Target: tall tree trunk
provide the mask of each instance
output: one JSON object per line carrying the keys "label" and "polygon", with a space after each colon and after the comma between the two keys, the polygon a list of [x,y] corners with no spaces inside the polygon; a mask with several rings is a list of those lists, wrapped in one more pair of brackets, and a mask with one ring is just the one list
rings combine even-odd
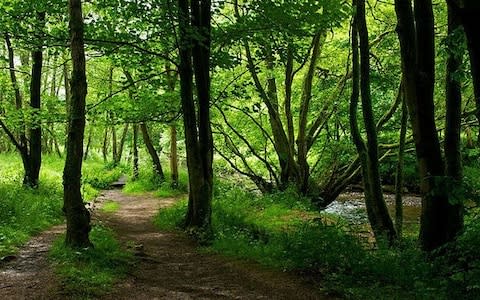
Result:
{"label": "tall tree trunk", "polygon": [[374,119],[370,91],[370,58],[368,38],[368,32],[365,15],[365,0],[357,0],[357,7],[353,25],[355,28],[354,39],[353,43],[357,45],[356,36],[358,34],[360,57],[360,90],[362,102],[362,108],[363,116],[367,138],[366,153],[366,165],[362,165],[362,169],[367,169],[362,173],[368,175],[364,178],[365,190],[370,189],[365,195],[365,199],[368,218],[377,240],[387,238],[391,243],[396,239],[396,234],[393,223],[389,215],[383,196],[379,171],[378,158],[378,146],[376,129],[376,125]]}
{"label": "tall tree trunk", "polygon": [[132,145],[133,151],[133,178],[134,180],[138,179],[139,175],[139,167],[138,144],[138,124],[134,123],[136,124],[133,124],[133,141]]}
{"label": "tall tree trunk", "polygon": [[[462,63],[463,54],[457,44],[453,43],[448,43],[448,47],[449,45],[446,72],[446,114],[445,137],[444,149],[446,165],[446,174],[450,180],[454,181],[454,186],[461,186],[463,174],[462,170],[461,147],[460,133],[461,131],[462,98],[460,82],[455,79],[455,74],[460,71]],[[451,203],[450,211],[447,222],[449,225],[449,236],[454,236],[463,229],[463,203]],[[449,35],[458,34],[461,24],[460,17],[456,11],[449,7],[448,12],[448,31]]]}
{"label": "tall tree trunk", "polygon": [[402,238],[403,226],[403,202],[402,198],[403,190],[403,179],[404,157],[406,137],[407,126],[408,118],[408,113],[405,98],[404,100],[403,91],[402,92],[402,107],[401,124],[397,162],[395,180],[395,227],[397,234],[398,238]]}
{"label": "tall tree trunk", "polygon": [[324,32],[320,32],[315,35],[312,43],[313,45],[312,53],[309,67],[304,79],[303,86],[300,109],[300,113],[298,135],[297,141],[298,149],[297,159],[298,163],[298,175],[297,184],[300,191],[305,195],[308,191],[310,172],[307,160],[308,149],[307,132],[307,126],[308,114],[310,107],[310,103],[312,96],[312,85],[317,63],[326,35]]}
{"label": "tall tree trunk", "polygon": [[451,229],[451,225],[447,222],[450,218],[452,206],[448,203],[448,195],[441,192],[440,186],[445,177],[444,165],[435,123],[435,113],[433,97],[434,87],[435,54],[434,41],[434,25],[432,5],[431,0],[415,0],[415,12],[409,1],[395,0],[395,8],[398,22],[397,31],[399,36],[403,74],[405,81],[405,92],[415,144],[422,197],[422,206],[420,236],[420,242],[423,249],[427,251],[431,251],[452,240],[455,236]]}
{"label": "tall tree trunk", "polygon": [[108,145],[108,129],[109,129],[108,125],[105,125],[104,132],[102,148],[103,161],[105,162],[107,161]]}
{"label": "tall tree trunk", "polygon": [[121,159],[122,159],[123,151],[127,135],[128,131],[129,125],[127,122],[124,126],[119,144],[118,148],[117,157],[117,164],[120,163]]}
{"label": "tall tree trunk", "polygon": [[84,157],[83,155],[83,160],[86,161],[88,157],[90,148],[91,146],[93,130],[93,124],[91,124],[88,132],[87,143],[85,148]]}
{"label": "tall tree trunk", "polygon": [[[30,177],[24,177],[24,184],[33,187],[37,187],[39,182],[39,174],[41,166],[42,144],[42,133],[40,116],[41,102],[41,90],[42,74],[43,54],[42,49],[43,45],[42,34],[39,33],[37,49],[32,52],[32,62],[33,60],[30,93],[30,106],[33,112],[33,121],[29,131],[29,153]],[[41,27],[39,31],[40,33],[43,28],[45,20],[45,12],[37,13],[37,19]]]}
{"label": "tall tree trunk", "polygon": [[171,184],[173,188],[177,188],[178,186],[178,180],[179,176],[178,171],[178,164],[177,143],[177,132],[176,125],[171,123],[170,128],[170,163],[171,179],[172,183]]}
{"label": "tall tree trunk", "polygon": [[66,146],[66,141],[68,137],[68,116],[70,115],[71,105],[71,92],[69,70],[69,61],[67,53],[63,56],[65,61],[63,65],[63,71],[64,85],[65,99],[65,103],[66,107],[65,108],[67,119],[65,130],[66,134],[65,144]]}
{"label": "tall tree trunk", "polygon": [[[185,135],[189,178],[189,199],[185,225],[188,230],[195,234],[199,230],[205,233],[211,233],[211,205],[213,186],[213,171],[212,167],[213,151],[213,142],[211,129],[209,108],[210,104],[210,38],[211,4],[209,0],[203,1],[195,0],[191,1],[191,17],[188,0],[178,0],[179,12],[180,46],[179,52],[180,60],[179,70],[181,86],[181,96]],[[198,119],[197,121],[195,105],[193,98],[192,45],[194,45],[193,62],[197,87],[198,103]],[[190,36],[191,24],[202,35],[200,39],[193,40]]]}
{"label": "tall tree trunk", "polygon": [[140,123],[140,127],[145,145],[150,155],[152,160],[154,173],[163,181],[165,178],[161,164],[159,157],[155,148],[152,142],[149,134],[147,125],[144,123]]}
{"label": "tall tree trunk", "polygon": [[67,222],[67,227],[65,241],[66,245],[75,248],[81,248],[90,247],[91,243],[89,239],[90,225],[90,215],[84,205],[81,193],[81,174],[83,154],[83,146],[85,123],[85,100],[87,92],[87,87],[85,65],[84,36],[83,20],[81,0],[69,0],[69,4],[71,49],[71,53],[73,65],[71,85],[71,108],[69,116],[69,127],[67,141],[67,151],[63,177],[64,191],[64,210]]}
{"label": "tall tree trunk", "polygon": [[463,26],[466,36],[470,60],[471,72],[472,75],[476,108],[476,117],[478,122],[477,129],[477,146],[480,146],[480,39],[478,35],[478,18],[480,14],[480,6],[478,1],[460,1],[448,0],[449,8],[451,10],[450,14],[454,14],[455,22],[460,22]]}

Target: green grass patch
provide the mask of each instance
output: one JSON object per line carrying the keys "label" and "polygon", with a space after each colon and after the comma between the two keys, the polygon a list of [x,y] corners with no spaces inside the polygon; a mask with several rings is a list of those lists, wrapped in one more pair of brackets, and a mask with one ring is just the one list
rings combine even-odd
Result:
{"label": "green grass patch", "polygon": [[120,207],[120,204],[117,202],[113,201],[109,201],[105,203],[104,203],[102,207],[101,206],[101,211],[107,213],[113,213],[118,211]]}
{"label": "green grass patch", "polygon": [[85,249],[75,250],[65,247],[64,242],[64,235],[55,241],[50,252],[50,258],[54,265],[55,269],[61,280],[63,287],[63,291],[68,295],[77,298],[87,298],[100,296],[110,291],[116,281],[124,277],[129,269],[133,261],[133,253],[123,250],[110,229],[97,225],[91,231],[90,238],[95,247]]}
{"label": "green grass patch", "polygon": [[[52,155],[43,155],[40,177],[40,186],[36,189],[27,188],[22,186],[23,176],[23,166],[19,155],[15,153],[9,154],[0,154],[0,163],[2,167],[0,173],[0,257],[12,254],[33,235],[38,233],[53,225],[61,223],[64,219],[62,210],[63,202],[63,188],[62,181],[64,160]],[[98,190],[118,178],[122,172],[123,167],[112,169],[107,168],[100,161],[90,160],[84,163],[82,193],[85,201],[89,201],[97,196]],[[90,185],[95,182],[100,184]]]}
{"label": "green grass patch", "polygon": [[126,194],[135,194],[147,192],[153,192],[155,196],[160,197],[174,197],[179,196],[188,192],[188,183],[187,176],[186,172],[182,171],[179,174],[179,178],[177,186],[173,186],[169,172],[166,172],[165,175],[166,180],[162,180],[155,174],[153,172],[150,167],[144,167],[140,172],[139,177],[135,180],[129,180],[123,190]]}
{"label": "green grass patch", "polygon": [[22,186],[23,176],[23,170],[20,158],[14,154],[1,154],[0,159],[2,166],[0,172],[0,257],[14,253],[20,245],[24,244],[31,236],[40,232],[55,224],[61,223],[63,219],[62,206],[63,204],[61,178],[62,162],[45,156],[43,165],[40,176],[41,183],[38,189],[33,189]]}

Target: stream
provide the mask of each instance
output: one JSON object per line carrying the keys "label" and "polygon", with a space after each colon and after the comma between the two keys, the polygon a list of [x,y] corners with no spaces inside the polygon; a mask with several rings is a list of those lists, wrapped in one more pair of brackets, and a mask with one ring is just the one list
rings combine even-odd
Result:
{"label": "stream", "polygon": [[[338,198],[325,209],[325,212],[340,216],[350,223],[357,225],[366,224],[368,221],[365,205],[363,192],[347,192],[341,194]],[[414,195],[403,195],[403,206],[404,226],[419,224],[421,209],[421,197]],[[390,214],[394,219],[395,213],[395,195],[391,194],[383,194]]]}

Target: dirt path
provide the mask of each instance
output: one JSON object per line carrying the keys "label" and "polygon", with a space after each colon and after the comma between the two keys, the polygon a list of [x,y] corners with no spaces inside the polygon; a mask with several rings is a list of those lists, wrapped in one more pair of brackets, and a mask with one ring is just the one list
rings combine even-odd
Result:
{"label": "dirt path", "polygon": [[51,267],[48,262],[47,257],[48,251],[52,243],[65,229],[64,225],[60,225],[52,228],[31,239],[27,244],[23,246],[19,253],[12,257],[11,262],[0,264],[0,299],[4,300],[11,299],[51,299],[50,291],[56,289],[58,282]]}
{"label": "dirt path", "polygon": [[120,205],[119,211],[111,215],[104,214],[100,216],[103,221],[116,231],[121,240],[130,241],[143,246],[143,255],[133,273],[127,280],[117,285],[112,294],[107,295],[104,299],[329,299],[312,286],[306,284],[296,277],[276,271],[268,270],[257,265],[230,260],[216,255],[199,253],[194,244],[184,236],[178,233],[160,232],[152,225],[152,218],[160,208],[170,205],[176,201],[175,199],[160,199],[146,195],[142,196],[127,196],[117,190],[106,191],[102,199],[117,201]]}
{"label": "dirt path", "polygon": [[[159,232],[151,222],[158,209],[175,203],[176,199],[170,198],[159,199],[150,195],[132,196],[123,194],[120,190],[110,190],[103,192],[96,202],[97,208],[107,201],[114,201],[120,203],[120,209],[114,213],[103,213],[97,210],[92,219],[96,222],[102,222],[114,230],[122,242],[131,244],[133,242],[140,250],[138,262],[128,277],[114,287],[113,292],[102,297],[102,299],[274,299],[333,299],[322,294],[318,289],[295,276],[267,269],[255,264],[238,261],[211,254],[200,253],[195,245],[184,235],[172,232]],[[65,299],[59,283],[47,260],[48,250],[53,240],[66,229],[61,225],[44,232],[27,243],[11,262],[0,264],[0,300],[17,299]]]}

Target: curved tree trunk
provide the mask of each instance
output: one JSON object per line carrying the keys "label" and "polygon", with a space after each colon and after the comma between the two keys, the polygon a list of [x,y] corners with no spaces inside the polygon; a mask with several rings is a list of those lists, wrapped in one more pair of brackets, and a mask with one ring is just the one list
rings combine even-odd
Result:
{"label": "curved tree trunk", "polygon": [[90,215],[84,205],[81,193],[81,174],[83,154],[83,146],[85,123],[85,100],[87,92],[87,87],[85,67],[85,57],[83,35],[83,20],[81,0],[69,0],[71,51],[73,65],[71,85],[71,107],[69,117],[69,122],[67,142],[67,151],[63,177],[64,191],[64,210],[67,222],[67,227],[65,241],[66,245],[75,248],[84,248],[92,245],[89,239],[90,225]]}
{"label": "curved tree trunk", "polygon": [[367,155],[368,167],[367,169],[371,198],[366,197],[367,214],[377,239],[387,237],[391,244],[396,238],[396,234],[393,223],[384,200],[379,170],[378,155],[378,146],[376,125],[374,119],[370,88],[370,55],[368,37],[368,32],[365,14],[365,0],[358,0],[356,17],[357,21],[360,49],[360,88],[362,103],[362,108],[363,116],[367,138]]}

